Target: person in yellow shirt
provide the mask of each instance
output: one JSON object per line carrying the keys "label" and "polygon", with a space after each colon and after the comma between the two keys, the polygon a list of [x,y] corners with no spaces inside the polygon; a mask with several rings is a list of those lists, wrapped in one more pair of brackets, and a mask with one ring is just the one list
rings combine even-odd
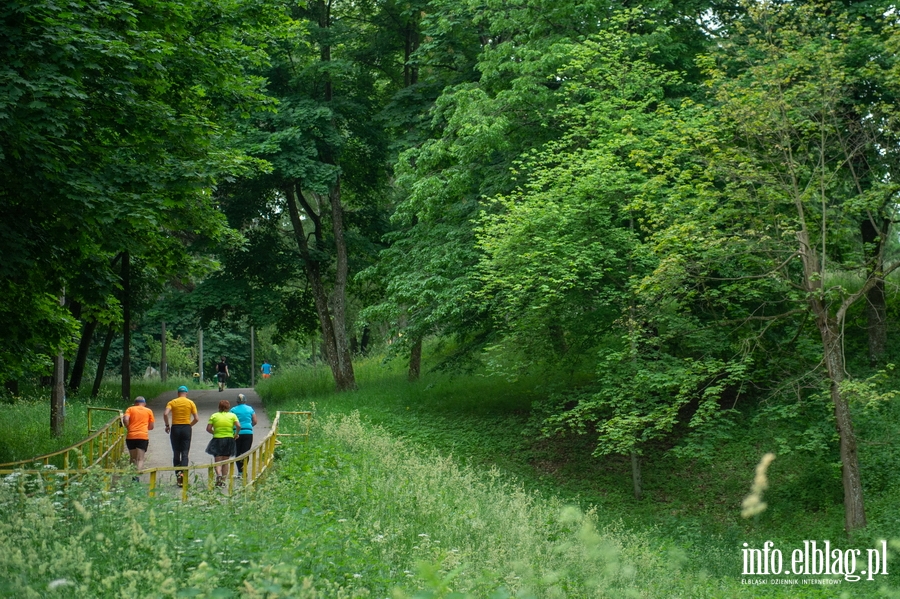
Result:
{"label": "person in yellow shirt", "polygon": [[[192,437],[192,427],[199,422],[197,408],[195,403],[187,397],[188,390],[187,386],[179,386],[178,391],[178,397],[167,403],[164,414],[165,430],[170,436],[171,445],[173,450],[173,466],[177,467],[181,466],[187,467],[189,463],[189,454]],[[183,471],[176,471],[177,486],[182,486]]]}
{"label": "person in yellow shirt", "polygon": [[[131,462],[139,472],[143,468],[145,455],[149,445],[149,431],[153,430],[155,420],[152,410],[146,407],[145,397],[137,396],[134,401],[134,405],[128,408],[123,415],[122,422],[127,431],[126,438],[126,446],[129,452]],[[140,478],[136,476],[132,479],[136,481]]]}

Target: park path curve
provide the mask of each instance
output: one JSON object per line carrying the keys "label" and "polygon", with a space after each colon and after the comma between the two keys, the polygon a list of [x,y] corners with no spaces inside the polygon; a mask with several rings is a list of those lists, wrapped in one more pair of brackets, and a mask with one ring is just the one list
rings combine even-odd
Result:
{"label": "park path curve", "polygon": [[[227,399],[233,408],[237,403],[237,394],[244,393],[247,404],[254,408],[258,422],[253,431],[253,447],[255,447],[267,436],[271,429],[271,422],[263,406],[260,398],[253,388],[228,388],[221,392],[216,388],[190,391],[186,396],[197,405],[199,422],[193,427],[192,442],[189,457],[189,466],[214,464],[214,458],[204,452],[212,435],[206,432],[206,426],[211,415],[218,411],[219,400]],[[168,434],[165,431],[163,416],[166,404],[177,396],[177,391],[175,389],[147,401],[147,407],[153,411],[155,422],[155,429],[149,432],[149,445],[144,464],[145,469],[157,467],[171,467],[173,455]],[[174,477],[173,473],[160,473],[160,483],[167,482]]]}

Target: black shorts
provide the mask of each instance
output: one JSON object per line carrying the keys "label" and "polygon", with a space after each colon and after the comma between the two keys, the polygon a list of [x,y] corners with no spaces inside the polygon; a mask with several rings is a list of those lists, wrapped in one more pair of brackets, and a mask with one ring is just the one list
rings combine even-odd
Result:
{"label": "black shorts", "polygon": [[143,439],[126,439],[126,446],[128,450],[141,449],[139,450],[147,451],[149,444],[149,440]]}

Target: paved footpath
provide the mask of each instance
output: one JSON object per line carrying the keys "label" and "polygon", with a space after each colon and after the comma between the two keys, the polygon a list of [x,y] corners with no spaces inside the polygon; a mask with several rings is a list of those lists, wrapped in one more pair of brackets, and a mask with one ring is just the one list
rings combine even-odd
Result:
{"label": "paved footpath", "polygon": [[[193,427],[192,441],[189,457],[189,466],[213,464],[215,459],[204,451],[212,435],[205,430],[210,416],[218,410],[218,402],[223,399],[228,400],[233,408],[237,403],[237,394],[244,393],[247,404],[254,408],[258,422],[253,431],[253,448],[270,433],[271,422],[262,405],[260,398],[252,388],[226,388],[222,393],[216,388],[191,391],[186,395],[197,405],[199,422]],[[155,428],[149,434],[149,445],[144,464],[144,468],[163,467],[172,467],[173,454],[169,437],[165,430],[163,415],[167,403],[178,396],[174,389],[147,402],[147,407],[153,411],[155,419]],[[159,473],[159,484],[174,482],[174,473]],[[147,475],[142,475],[142,481],[147,483]]]}

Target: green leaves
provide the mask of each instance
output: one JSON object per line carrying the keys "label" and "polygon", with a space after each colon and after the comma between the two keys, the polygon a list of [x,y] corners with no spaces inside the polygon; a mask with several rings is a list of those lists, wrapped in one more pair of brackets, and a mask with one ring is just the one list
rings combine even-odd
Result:
{"label": "green leaves", "polygon": [[[33,283],[27,294],[60,293],[64,286],[77,300],[112,294],[110,286],[101,291],[79,288],[76,275],[88,269],[100,269],[86,279],[100,280],[111,271],[112,257],[126,249],[162,280],[191,270],[186,247],[202,239],[221,237],[225,221],[215,215],[210,188],[222,175],[246,172],[260,165],[233,148],[231,115],[261,100],[261,81],[244,73],[246,65],[260,62],[260,57],[239,41],[242,29],[252,29],[250,2],[189,2],[109,0],[101,10],[87,2],[69,2],[64,11],[52,2],[8,2],[0,11],[0,148],[0,204],[6,216],[0,230],[0,253],[11,258],[0,267],[4,278]],[[48,351],[63,342],[38,320],[32,325]],[[12,336],[12,321],[0,322],[0,333],[14,347],[27,338]],[[16,318],[25,323],[33,317],[26,312]]]}

